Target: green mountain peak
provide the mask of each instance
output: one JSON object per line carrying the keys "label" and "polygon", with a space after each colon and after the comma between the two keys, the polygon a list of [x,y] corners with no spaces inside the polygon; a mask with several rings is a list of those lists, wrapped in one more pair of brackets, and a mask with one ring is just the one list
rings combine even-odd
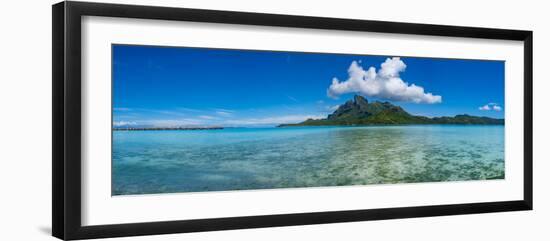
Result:
{"label": "green mountain peak", "polygon": [[394,105],[388,101],[384,102],[376,101],[371,103],[365,98],[359,95],[355,95],[352,100],[347,101],[336,109],[333,113],[328,115],[326,119],[309,119],[303,122],[294,124],[283,124],[279,127],[292,126],[318,126],[341,125],[385,125],[408,124],[473,124],[496,125],[500,125],[504,124],[504,119],[497,119],[486,117],[477,117],[464,114],[453,117],[436,117],[432,118],[412,115],[405,111],[402,107]]}

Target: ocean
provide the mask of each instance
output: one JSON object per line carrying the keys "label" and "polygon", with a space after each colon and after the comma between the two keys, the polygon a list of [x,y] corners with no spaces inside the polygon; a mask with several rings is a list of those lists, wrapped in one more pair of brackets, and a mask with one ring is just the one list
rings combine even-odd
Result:
{"label": "ocean", "polygon": [[194,192],[308,187],[434,182],[499,179],[504,179],[504,126],[464,125],[407,125],[399,126],[255,128],[228,128],[217,130],[113,131],[112,154],[112,195]]}

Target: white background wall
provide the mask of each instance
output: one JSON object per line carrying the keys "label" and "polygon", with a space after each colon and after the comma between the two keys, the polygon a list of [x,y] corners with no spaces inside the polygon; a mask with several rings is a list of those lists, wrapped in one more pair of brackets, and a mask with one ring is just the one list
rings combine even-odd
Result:
{"label": "white background wall", "polygon": [[[550,26],[548,14],[549,7],[545,1],[493,1],[465,0],[452,2],[433,0],[394,0],[390,1],[342,0],[335,1],[295,0],[288,1],[278,0],[179,0],[121,0],[111,2],[176,6],[197,8],[290,14],[410,22],[534,30],[534,37],[534,189],[534,211],[393,220],[229,231],[123,238],[115,240],[333,240],[497,240],[550,240],[550,187],[550,169],[547,138],[550,134],[549,120],[550,112],[546,106],[550,101],[550,84],[544,74],[548,63],[544,54],[550,54]],[[51,6],[55,1],[34,0],[22,1],[3,2],[0,15],[0,108],[0,192],[0,240],[55,240],[50,236],[51,226],[51,17]]]}

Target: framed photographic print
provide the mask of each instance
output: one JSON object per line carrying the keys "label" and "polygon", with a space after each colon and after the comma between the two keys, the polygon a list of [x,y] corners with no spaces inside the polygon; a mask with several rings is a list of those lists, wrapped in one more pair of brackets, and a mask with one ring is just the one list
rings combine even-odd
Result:
{"label": "framed photographic print", "polygon": [[78,239],[344,222],[524,210],[532,210],[532,31],[526,31],[298,16],[66,1],[53,5],[53,235],[62,239]]}

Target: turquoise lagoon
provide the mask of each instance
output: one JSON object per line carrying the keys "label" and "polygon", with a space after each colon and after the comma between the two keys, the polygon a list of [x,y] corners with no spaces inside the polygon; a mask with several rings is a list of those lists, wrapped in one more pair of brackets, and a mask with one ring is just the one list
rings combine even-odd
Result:
{"label": "turquoise lagoon", "polygon": [[220,130],[129,131],[113,131],[112,176],[112,195],[216,191],[283,188],[406,183],[476,180],[504,179],[504,126],[438,125],[417,125],[413,126],[324,127],[254,128],[228,128]]}

